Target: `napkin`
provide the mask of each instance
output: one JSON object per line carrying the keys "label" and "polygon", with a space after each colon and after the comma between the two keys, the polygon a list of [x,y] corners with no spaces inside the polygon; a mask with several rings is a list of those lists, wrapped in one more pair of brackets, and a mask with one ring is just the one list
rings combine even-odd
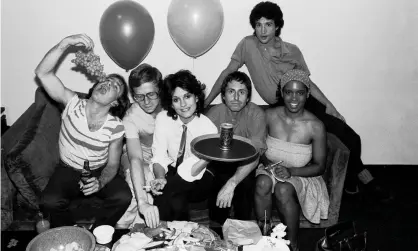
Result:
{"label": "napkin", "polygon": [[249,245],[243,246],[243,251],[290,251],[289,247],[283,242],[278,242],[273,246],[271,242],[272,237],[264,236],[262,236],[262,237],[258,243],[254,245]]}
{"label": "napkin", "polygon": [[231,241],[235,244],[240,245],[244,245],[255,244],[259,241],[262,236],[261,232],[258,226],[255,222],[249,221],[243,221],[239,220],[227,219],[224,224],[222,228],[223,235],[225,239]]}
{"label": "napkin", "polygon": [[142,249],[144,246],[152,241],[153,240],[145,235],[145,234],[137,232],[130,235],[125,235],[120,239],[119,244],[116,248],[115,251],[134,251]]}
{"label": "napkin", "polygon": [[244,246],[243,251],[288,251],[290,250],[287,245],[291,242],[282,238],[286,235],[285,229],[287,228],[284,224],[280,223],[274,227],[270,236],[262,236],[261,240],[255,245],[252,245]]}

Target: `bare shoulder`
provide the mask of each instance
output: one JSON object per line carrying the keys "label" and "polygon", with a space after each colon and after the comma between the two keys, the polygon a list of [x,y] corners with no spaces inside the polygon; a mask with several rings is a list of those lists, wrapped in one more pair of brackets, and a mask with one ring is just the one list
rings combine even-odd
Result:
{"label": "bare shoulder", "polygon": [[310,112],[306,110],[304,115],[306,120],[310,126],[314,134],[323,133],[325,133],[325,127],[322,121],[315,116],[315,115]]}
{"label": "bare shoulder", "polygon": [[272,119],[277,118],[279,114],[282,114],[284,110],[282,106],[278,107],[275,107],[266,109],[265,113],[267,118],[268,119]]}

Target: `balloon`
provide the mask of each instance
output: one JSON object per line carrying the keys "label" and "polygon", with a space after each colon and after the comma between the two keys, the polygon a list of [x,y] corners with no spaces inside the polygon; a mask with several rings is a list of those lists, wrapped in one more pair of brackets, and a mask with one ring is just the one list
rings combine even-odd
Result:
{"label": "balloon", "polygon": [[218,40],[222,32],[224,19],[223,10],[220,0],[173,0],[169,7],[167,21],[170,35],[178,47],[186,54],[195,58],[203,54],[213,47]]}
{"label": "balloon", "polygon": [[100,21],[100,40],[106,52],[115,63],[127,71],[133,68],[143,61],[152,47],[155,32],[153,20],[149,13],[144,7],[137,3],[129,0],[123,0],[114,3],[107,8],[103,14]]}

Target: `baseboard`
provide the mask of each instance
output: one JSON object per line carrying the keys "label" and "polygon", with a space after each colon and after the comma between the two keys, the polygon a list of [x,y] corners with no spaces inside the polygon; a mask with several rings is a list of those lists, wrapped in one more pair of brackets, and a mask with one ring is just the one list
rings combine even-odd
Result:
{"label": "baseboard", "polygon": [[405,164],[365,164],[364,166],[367,168],[418,168],[418,163],[417,165]]}
{"label": "baseboard", "polygon": [[411,165],[391,164],[380,164],[372,165],[368,164],[370,165],[365,165],[365,169],[366,167],[375,177],[379,177],[387,179],[389,179],[395,174],[402,173],[406,173],[415,177],[418,176],[418,165]]}

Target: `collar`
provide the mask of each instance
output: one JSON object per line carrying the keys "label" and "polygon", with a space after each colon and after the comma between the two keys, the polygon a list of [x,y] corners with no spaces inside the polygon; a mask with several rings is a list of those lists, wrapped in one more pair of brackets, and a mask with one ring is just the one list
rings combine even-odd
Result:
{"label": "collar", "polygon": [[[273,46],[276,52],[276,55],[271,55],[274,56],[282,56],[290,53],[290,51],[288,47],[284,41],[279,37],[275,37],[274,45]],[[254,36],[257,41],[257,45],[260,50],[261,52],[263,48],[263,46],[261,42],[260,42],[256,36]]]}
{"label": "collar", "polygon": [[196,114],[195,117],[188,123],[187,124],[183,123],[179,116],[177,114],[177,120],[173,120],[175,121],[175,124],[179,125],[180,128],[182,128],[182,125],[186,125],[189,129],[189,126],[193,124],[193,122],[194,124],[197,118],[198,118]]}

